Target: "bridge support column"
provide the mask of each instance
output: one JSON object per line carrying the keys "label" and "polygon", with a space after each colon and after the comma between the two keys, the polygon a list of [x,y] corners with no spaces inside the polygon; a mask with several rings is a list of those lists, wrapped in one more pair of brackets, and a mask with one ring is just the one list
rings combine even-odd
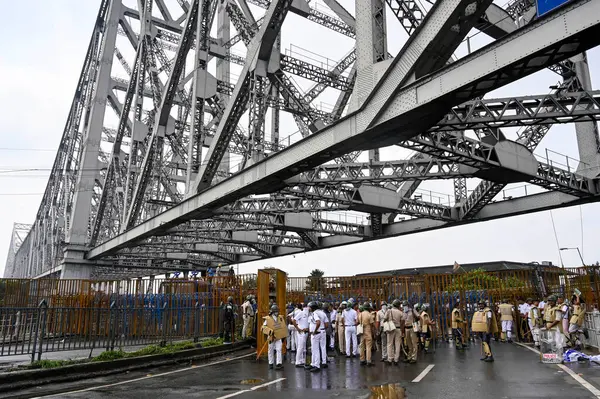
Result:
{"label": "bridge support column", "polygon": [[[580,122],[575,124],[580,164],[578,165],[577,172],[587,177],[596,177],[600,171],[600,140],[597,123],[594,121],[589,122]],[[591,80],[589,66],[586,53],[581,54],[571,58],[574,63],[575,73],[578,80],[583,90],[593,90]]]}

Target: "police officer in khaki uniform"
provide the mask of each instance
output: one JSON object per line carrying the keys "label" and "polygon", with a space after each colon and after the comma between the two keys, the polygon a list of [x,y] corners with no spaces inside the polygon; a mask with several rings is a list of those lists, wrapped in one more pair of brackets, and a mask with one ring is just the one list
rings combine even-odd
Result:
{"label": "police officer in khaki uniform", "polygon": [[530,330],[532,334],[532,337],[535,347],[538,348],[540,347],[540,328],[543,327],[543,321],[540,309],[538,308],[539,304],[539,300],[535,299],[532,303],[529,313]]}
{"label": "police officer in khaki uniform", "polygon": [[557,350],[561,351],[564,346],[564,338],[562,328],[562,313],[559,306],[557,304],[557,297],[553,295],[548,297],[544,312],[544,316],[545,326],[542,330],[552,331]]}
{"label": "police officer in khaki uniform", "polygon": [[358,323],[363,327],[363,331],[359,346],[360,356],[360,361],[361,365],[373,366],[372,359],[372,350],[373,342],[374,324],[375,322],[373,313],[371,311],[371,307],[370,303],[366,302],[363,305],[363,311],[358,314]]}
{"label": "police officer in khaki uniform", "polygon": [[429,349],[432,336],[432,327],[436,324],[431,318],[429,314],[429,304],[423,304],[421,308],[422,312],[420,316],[422,332],[422,335],[424,339],[424,353],[427,354],[429,353]]}
{"label": "police officer in khaki uniform", "polygon": [[416,329],[416,322],[419,317],[418,313],[412,308],[410,308],[408,301],[403,301],[404,323],[404,336],[406,351],[406,357],[405,362],[412,364],[416,363],[417,359],[418,347],[418,339]]}
{"label": "police officer in khaki uniform", "polygon": [[345,310],[347,306],[347,302],[343,301],[338,308],[337,312],[336,321],[336,326],[338,337],[338,347],[340,354],[345,354],[345,331],[344,324],[342,318],[342,314],[344,310]]}
{"label": "police officer in khaki uniform", "polygon": [[505,342],[512,343],[512,328],[514,320],[514,306],[507,301],[509,300],[503,299],[501,304],[499,306],[499,313],[501,320],[502,327],[501,338],[501,342]]}
{"label": "police officer in khaki uniform", "polygon": [[498,327],[494,313],[486,303],[484,300],[480,300],[478,304],[478,309],[473,316],[471,330],[479,336],[482,342],[482,357],[480,360],[488,362],[493,362],[494,360],[491,348],[491,340],[492,334],[497,333]]}
{"label": "police officer in khaki uniform", "polygon": [[377,341],[377,350],[381,352],[381,360],[384,361],[387,359],[387,333],[383,331],[383,326],[382,324],[386,313],[388,309],[387,304],[384,300],[381,304],[381,308],[376,314],[376,330],[378,338]]}
{"label": "police officer in khaki uniform", "polygon": [[387,364],[391,364],[398,365],[401,349],[402,334],[404,327],[403,313],[399,309],[401,303],[399,299],[395,299],[392,304],[392,308],[387,312],[384,318],[384,322],[391,321],[393,322],[396,328],[393,330],[387,332],[387,341],[388,345],[387,352]]}
{"label": "police officer in khaki uniform", "polygon": [[463,314],[460,308],[460,303],[456,302],[453,307],[452,314],[451,313],[452,332],[455,343],[456,349],[464,349],[466,346],[464,339],[464,319]]}
{"label": "police officer in khaki uniform", "polygon": [[573,308],[571,317],[569,323],[569,327],[568,331],[569,335],[569,339],[575,346],[575,350],[581,350],[581,346],[580,333],[586,335],[587,331],[583,327],[585,316],[586,311],[586,307],[584,301],[580,296],[575,294],[572,299]]}

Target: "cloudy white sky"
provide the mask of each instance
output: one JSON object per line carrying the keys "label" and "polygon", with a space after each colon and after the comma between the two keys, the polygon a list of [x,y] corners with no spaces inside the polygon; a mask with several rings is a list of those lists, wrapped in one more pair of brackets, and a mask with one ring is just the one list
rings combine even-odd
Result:
{"label": "cloudy white sky", "polygon": [[[26,2],[0,0],[5,15],[11,15],[0,26],[0,123],[0,275],[3,270],[14,222],[30,223],[34,220],[61,135],[90,36],[99,1],[93,0],[34,0]],[[538,261],[548,260],[559,264],[558,250],[549,211],[517,217],[413,235],[240,265],[240,272],[255,272],[258,267],[269,266],[281,268],[292,275],[305,275],[309,269],[318,267],[330,275],[344,275],[377,270],[445,264],[495,260]],[[600,247],[596,244],[600,226],[599,205],[595,205],[556,210],[553,214],[560,247],[579,247],[588,263],[600,260]],[[292,45],[308,49],[335,60],[346,54],[353,43],[347,38],[327,31],[292,14],[283,29],[283,48],[294,51]],[[496,91],[486,97],[501,97],[549,92],[549,87],[558,81],[558,76],[548,71],[543,72]],[[578,159],[573,124],[553,127],[537,152],[543,153],[545,148]],[[407,37],[389,14],[388,40],[390,52],[396,53]],[[600,82],[600,50],[596,48],[588,53],[593,82]],[[451,183],[444,182],[422,188],[437,191],[436,198],[452,193]],[[573,266],[581,264],[576,251],[562,252],[565,265]],[[481,44],[485,40],[480,33],[472,41]],[[352,2],[342,1],[349,10],[353,9]],[[39,169],[28,173],[15,171],[21,169]],[[469,189],[473,189],[477,182],[469,182]],[[520,184],[512,192],[523,190]]]}

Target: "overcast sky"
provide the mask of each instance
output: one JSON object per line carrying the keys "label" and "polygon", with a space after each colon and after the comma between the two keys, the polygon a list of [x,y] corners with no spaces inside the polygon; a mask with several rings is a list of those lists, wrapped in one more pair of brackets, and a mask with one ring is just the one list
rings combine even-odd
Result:
{"label": "overcast sky", "polygon": [[[17,2],[8,0],[0,0],[5,15],[12,15],[0,24],[0,76],[5,77],[0,84],[0,228],[0,276],[3,270],[14,222],[31,223],[35,218],[67,116],[97,11],[99,1],[66,0]],[[255,272],[258,267],[269,266],[281,268],[292,275],[306,275],[311,268],[322,268],[328,275],[345,275],[377,270],[434,265],[499,260],[560,262],[549,211],[534,214],[344,247],[241,265],[240,272]],[[553,211],[559,247],[580,247],[588,264],[600,260],[600,249],[597,244],[600,227],[599,204]],[[352,40],[291,15],[283,30],[283,50],[299,52],[293,45],[308,49],[337,61],[352,47]],[[543,71],[490,94],[486,98],[545,93],[560,79],[550,71]],[[573,125],[554,126],[535,153],[544,153],[545,148],[578,159]],[[388,48],[394,55],[403,44],[406,36],[389,12]],[[421,191],[434,190],[433,200],[440,200],[452,192],[451,181],[424,184]],[[593,81],[600,81],[600,50],[594,49],[588,53]],[[576,251],[567,251],[562,253],[565,265],[573,266],[581,264]],[[487,40],[479,33],[472,41],[481,44]],[[299,78],[294,78],[304,89],[308,83]],[[512,189],[515,194],[523,190],[521,183]],[[352,2],[343,2],[349,10],[353,10]],[[469,181],[469,189],[473,189],[478,181]],[[40,169],[30,172],[14,171],[20,169]],[[330,94],[323,102],[335,101]],[[509,131],[509,136],[514,139],[515,131]],[[466,44],[459,51],[466,52]]]}

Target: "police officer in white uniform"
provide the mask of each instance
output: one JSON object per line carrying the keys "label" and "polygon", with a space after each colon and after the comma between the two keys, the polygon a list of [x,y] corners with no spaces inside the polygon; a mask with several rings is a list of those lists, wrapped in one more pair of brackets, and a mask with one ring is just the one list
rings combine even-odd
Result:
{"label": "police officer in white uniform", "polygon": [[342,322],[344,326],[345,330],[345,342],[346,354],[347,358],[354,356],[358,356],[358,351],[357,336],[356,327],[358,323],[358,316],[356,311],[350,306],[342,312]]}
{"label": "police officer in white uniform", "polygon": [[292,322],[295,328],[296,342],[296,352],[295,365],[299,368],[305,366],[306,360],[306,344],[309,331],[309,317],[308,308],[304,308],[302,304],[298,304],[297,307],[292,314]]}
{"label": "police officer in white uniform", "polygon": [[311,336],[311,366],[307,371],[314,372],[318,372],[321,368],[321,358],[320,354],[321,350],[321,340],[325,340],[325,328],[324,323],[321,319],[318,311],[317,310],[318,306],[316,302],[311,302],[308,304],[309,312],[309,328]]}
{"label": "police officer in white uniform", "polygon": [[323,336],[320,341],[320,352],[321,368],[327,368],[327,355],[326,336],[326,332],[329,326],[329,319],[326,314],[324,310],[322,309],[324,305],[320,302],[317,302],[318,309],[315,311],[319,313],[319,317],[322,322]]}

